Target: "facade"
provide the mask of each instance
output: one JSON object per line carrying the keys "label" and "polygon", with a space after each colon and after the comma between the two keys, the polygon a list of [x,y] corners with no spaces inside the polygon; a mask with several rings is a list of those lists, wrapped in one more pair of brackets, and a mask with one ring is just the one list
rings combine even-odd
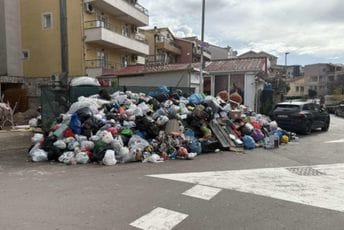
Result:
{"label": "facade", "polygon": [[286,75],[287,79],[292,79],[299,76],[303,76],[304,72],[304,70],[303,66],[299,65],[288,65],[286,68]]}
{"label": "facade", "polygon": [[141,30],[144,35],[147,42],[149,46],[149,54],[146,58],[146,64],[153,63],[167,63],[171,64],[176,63],[178,58],[181,54],[181,49],[177,44],[174,36],[171,31],[167,28],[160,28],[154,27],[154,29]]}
{"label": "facade", "polygon": [[308,89],[305,88],[305,80],[304,76],[300,76],[289,80],[288,82],[290,90],[288,91],[287,96],[288,97],[303,97],[308,94]]}
{"label": "facade", "polygon": [[20,5],[20,0],[1,0],[0,3],[0,98],[5,102],[9,102],[13,108],[17,104],[16,111],[24,112],[28,107],[28,103],[27,92],[24,87],[23,68],[22,62],[21,37]]}
{"label": "facade", "polygon": [[[137,27],[148,25],[149,16],[147,11],[135,1],[129,0],[120,0],[116,1],[106,0],[75,0],[71,1],[61,0],[21,0],[22,48],[27,54],[23,61],[24,75],[31,78],[49,77],[55,74],[61,74],[63,71],[63,63],[66,62],[69,77],[86,75],[98,77],[109,75],[117,69],[130,64],[138,62],[140,56],[148,55],[148,45],[138,33]],[[66,18],[63,17],[63,8],[60,6],[61,2],[65,2]]]}
{"label": "facade", "polygon": [[331,85],[335,84],[336,81],[340,78],[344,76],[342,72],[343,67],[340,65],[330,64],[324,63],[320,63],[318,64],[307,65],[304,67],[305,85],[305,89],[309,90],[308,89],[316,91],[318,96],[324,96],[328,94],[332,94],[331,89]]}
{"label": "facade", "polygon": [[211,54],[211,60],[219,60],[224,59],[233,58],[237,56],[237,51],[233,50],[232,47],[229,46],[225,47],[220,47],[215,45],[209,44],[209,46],[205,49],[208,50]]}
{"label": "facade", "polygon": [[162,85],[166,85],[168,87],[179,87],[194,88],[195,92],[199,92],[201,87],[200,88],[201,81],[200,83],[199,64],[197,63],[183,63],[179,64],[167,64],[163,66],[157,67],[150,67],[146,65],[135,65],[129,66],[118,71],[115,74],[118,80],[119,85],[124,86],[134,86],[157,87]]}
{"label": "facade", "polygon": [[[195,36],[193,37],[186,37],[181,39],[183,39],[192,42],[193,44],[192,56],[193,62],[200,62],[201,60],[201,40],[200,40]],[[209,61],[212,59],[212,55],[210,51],[205,47],[204,47],[203,51],[203,55],[204,61]],[[203,45],[205,46],[209,45],[207,44],[208,45]]]}

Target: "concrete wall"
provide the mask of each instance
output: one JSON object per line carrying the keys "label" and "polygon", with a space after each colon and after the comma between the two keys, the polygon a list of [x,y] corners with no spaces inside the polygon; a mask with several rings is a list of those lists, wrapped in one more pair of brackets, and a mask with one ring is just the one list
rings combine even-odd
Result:
{"label": "concrete wall", "polygon": [[21,35],[20,31],[21,29],[19,0],[3,0],[0,4],[0,54],[0,75],[17,76],[22,76],[23,72],[21,56]]}
{"label": "concrete wall", "polygon": [[228,48],[224,48],[211,45],[207,48],[206,48],[211,54],[211,60],[226,59],[229,57],[229,50]]}
{"label": "concrete wall", "polygon": [[180,71],[178,72],[171,72],[157,73],[147,74],[140,76],[127,76],[129,77],[123,76],[119,77],[119,85],[124,86],[158,86],[165,85],[169,87],[190,87],[189,80],[190,79],[189,74],[187,71]]}
{"label": "concrete wall", "polygon": [[7,75],[7,57],[6,42],[5,21],[5,4],[3,0],[1,0],[0,3],[0,76],[3,75]]}

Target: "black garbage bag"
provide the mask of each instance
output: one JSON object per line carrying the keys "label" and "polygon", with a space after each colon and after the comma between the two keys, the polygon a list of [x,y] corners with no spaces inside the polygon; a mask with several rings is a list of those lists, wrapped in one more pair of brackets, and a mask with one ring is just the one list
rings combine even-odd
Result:
{"label": "black garbage bag", "polygon": [[153,98],[152,98],[148,101],[148,105],[149,104],[153,106],[153,110],[155,111],[159,109],[161,107],[160,103],[157,99]]}
{"label": "black garbage bag", "polygon": [[87,120],[93,116],[93,114],[92,110],[88,107],[83,107],[85,108],[82,108],[76,111],[77,114],[81,123],[83,123]]}
{"label": "black garbage bag", "polygon": [[202,153],[213,153],[218,149],[222,149],[222,147],[219,141],[214,139],[215,140],[205,140],[201,141],[202,151]]}
{"label": "black garbage bag", "polygon": [[53,160],[58,161],[58,158],[63,154],[63,150],[60,149],[54,146],[53,144],[58,140],[56,136],[52,135],[45,138],[44,142],[42,144],[41,149],[42,149],[47,152],[49,162]]}
{"label": "black garbage bag", "polygon": [[111,100],[111,96],[110,95],[106,89],[101,89],[99,92],[100,99],[102,99],[110,101]]}
{"label": "black garbage bag", "polygon": [[136,128],[141,131],[143,131],[147,133],[147,138],[154,138],[159,135],[160,128],[157,125],[154,121],[155,120],[150,119],[147,117],[138,116],[137,118],[136,116]]}
{"label": "black garbage bag", "polygon": [[81,135],[83,135],[89,138],[91,136],[97,132],[103,125],[103,123],[97,119],[92,116],[83,122],[81,128]]}
{"label": "black garbage bag", "polygon": [[155,99],[160,102],[163,102],[169,99],[169,95],[166,93],[159,93],[159,94],[155,96]]}
{"label": "black garbage bag", "polygon": [[93,151],[93,155],[90,160],[93,162],[101,162],[103,159],[107,150],[112,149],[112,146],[101,141],[96,141],[95,144]]}

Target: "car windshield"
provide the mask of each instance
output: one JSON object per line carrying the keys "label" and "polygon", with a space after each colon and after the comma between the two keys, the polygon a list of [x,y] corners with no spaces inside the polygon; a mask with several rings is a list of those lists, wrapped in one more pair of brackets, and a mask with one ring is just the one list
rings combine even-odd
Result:
{"label": "car windshield", "polygon": [[274,110],[275,112],[279,112],[284,111],[293,112],[300,111],[300,106],[298,105],[284,104],[280,104],[282,105],[277,105]]}

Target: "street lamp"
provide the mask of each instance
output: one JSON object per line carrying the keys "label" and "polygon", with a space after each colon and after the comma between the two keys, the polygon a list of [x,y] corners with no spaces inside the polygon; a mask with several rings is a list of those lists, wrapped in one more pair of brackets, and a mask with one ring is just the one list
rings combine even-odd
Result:
{"label": "street lamp", "polygon": [[287,78],[287,56],[289,53],[290,52],[285,52],[285,72],[286,76],[285,74],[286,78]]}
{"label": "street lamp", "polygon": [[156,46],[158,33],[158,29],[155,25],[154,28],[154,61],[155,63],[157,59],[156,54],[157,56],[157,50]]}

